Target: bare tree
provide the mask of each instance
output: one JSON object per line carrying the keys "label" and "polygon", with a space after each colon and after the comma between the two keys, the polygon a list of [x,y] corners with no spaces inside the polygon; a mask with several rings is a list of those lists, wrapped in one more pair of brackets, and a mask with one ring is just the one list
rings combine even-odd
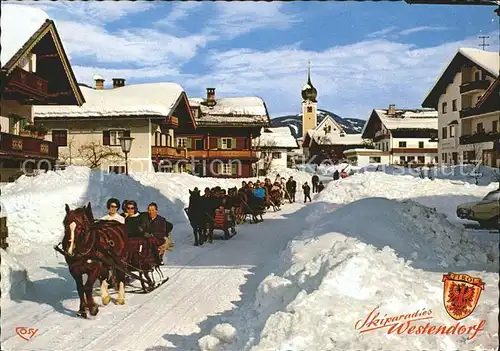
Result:
{"label": "bare tree", "polygon": [[75,141],[74,137],[71,137],[68,141],[67,145],[68,151],[66,152],[59,153],[59,161],[64,164],[67,165],[72,165],[73,163],[73,158],[75,157],[74,153],[78,150],[75,150]]}
{"label": "bare tree", "polygon": [[123,157],[120,152],[117,151],[108,146],[104,146],[96,142],[90,142],[78,148],[78,152],[79,156],[82,160],[83,164],[91,168],[99,168],[104,161],[109,161],[116,162],[124,158]]}
{"label": "bare tree", "polygon": [[261,151],[261,157],[259,161],[262,165],[262,168],[259,167],[259,171],[261,171],[263,176],[267,175],[271,168],[273,157],[272,149],[277,145],[276,140],[267,138],[263,140],[261,137],[257,137],[257,142],[255,146],[256,150]]}

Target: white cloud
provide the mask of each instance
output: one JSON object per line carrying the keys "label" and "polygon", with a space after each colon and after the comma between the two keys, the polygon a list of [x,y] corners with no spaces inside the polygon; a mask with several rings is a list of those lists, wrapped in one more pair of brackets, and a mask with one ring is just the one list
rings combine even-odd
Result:
{"label": "white cloud", "polygon": [[447,27],[426,26],[420,26],[418,27],[411,28],[404,30],[401,31],[397,34],[405,36],[419,32],[426,31],[442,31],[450,29]]}
{"label": "white cloud", "polygon": [[55,2],[49,1],[42,1],[32,2],[27,1],[22,4],[29,5],[38,7],[49,13],[49,15],[62,20],[80,21],[84,23],[99,23],[103,24],[113,22],[121,18],[134,14],[147,11],[156,6],[154,2],[105,1],[101,2],[92,1],[88,2],[72,1],[59,1]]}
{"label": "white cloud", "polygon": [[392,26],[373,32],[367,35],[367,37],[372,38],[383,37],[390,33],[395,31],[398,28],[396,26]]}
{"label": "white cloud", "polygon": [[234,38],[252,31],[268,28],[279,29],[286,29],[295,23],[300,22],[300,19],[295,15],[283,12],[283,4],[279,2],[260,3],[248,2],[216,2],[216,15],[213,20],[209,21],[209,25],[214,27],[215,33],[220,33],[229,38]]}
{"label": "white cloud", "polygon": [[[318,90],[318,107],[332,111],[343,117],[350,117],[366,119],[373,108],[386,106],[392,102],[401,107],[416,108],[420,107],[424,97],[460,46],[475,47],[477,39],[472,37],[458,42],[451,42],[432,47],[419,48],[411,44],[398,43],[387,40],[371,40],[349,45],[334,47],[318,52],[297,49],[283,48],[264,52],[246,49],[238,49],[221,52],[212,52],[209,56],[207,63],[210,67],[210,74],[190,79],[183,84],[190,94],[202,94],[205,87],[215,86],[219,95],[257,95],[265,98],[268,108],[273,112],[293,109],[299,113],[301,100],[300,91],[306,79],[307,61],[312,60],[312,81]],[[491,48],[498,48],[498,41]]]}
{"label": "white cloud", "polygon": [[[96,25],[77,22],[56,21],[56,25],[62,38],[65,48],[72,57],[96,59],[99,63],[131,63],[139,67],[153,64],[185,62],[195,56],[199,48],[204,46],[211,38],[200,35],[193,35],[185,37],[176,37],[169,34],[151,29],[141,29],[133,28],[114,32],[110,32]],[[81,33],[86,33],[83,41]]]}
{"label": "white cloud", "polygon": [[172,28],[180,21],[187,17],[194,11],[202,5],[202,2],[191,1],[186,2],[178,2],[172,3],[172,9],[168,15],[164,18],[156,22],[155,24]]}

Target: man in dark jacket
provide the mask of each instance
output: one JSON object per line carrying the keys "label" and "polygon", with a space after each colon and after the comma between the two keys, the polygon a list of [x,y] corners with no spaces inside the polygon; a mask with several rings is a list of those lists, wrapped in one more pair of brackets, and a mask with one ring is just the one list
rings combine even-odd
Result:
{"label": "man in dark jacket", "polygon": [[306,181],[305,183],[302,187],[304,194],[304,201],[306,204],[307,200],[308,198],[310,203],[311,202],[312,202],[310,195],[311,188],[310,187]]}
{"label": "man in dark jacket", "polygon": [[339,179],[340,178],[340,174],[338,170],[335,170],[334,174],[333,172],[333,179],[334,181]]}
{"label": "man in dark jacket", "polygon": [[202,197],[202,207],[203,215],[205,218],[205,223],[207,223],[208,228],[204,228],[209,231],[209,242],[213,242],[212,241],[214,226],[215,211],[218,206],[218,202],[219,202],[211,192],[210,188],[205,188],[205,193]]}
{"label": "man in dark jacket", "polygon": [[318,185],[318,193],[319,193],[323,190],[324,190],[325,187],[322,181],[320,181]]}
{"label": "man in dark jacket", "polygon": [[318,188],[319,178],[317,174],[314,174],[312,177],[312,189],[313,193],[314,193],[318,192]]}
{"label": "man in dark jacket", "polygon": [[148,205],[148,214],[142,216],[140,225],[139,226],[139,231],[143,233],[145,237],[150,238],[155,237],[159,244],[158,251],[158,258],[161,264],[163,264],[163,255],[166,250],[171,248],[170,243],[170,234],[173,228],[173,224],[169,222],[163,217],[158,214],[158,208],[157,204],[153,202]]}
{"label": "man in dark jacket", "polygon": [[292,177],[290,177],[286,184],[286,188],[290,198],[290,203],[295,202],[296,185],[296,181],[292,179],[294,178]]}

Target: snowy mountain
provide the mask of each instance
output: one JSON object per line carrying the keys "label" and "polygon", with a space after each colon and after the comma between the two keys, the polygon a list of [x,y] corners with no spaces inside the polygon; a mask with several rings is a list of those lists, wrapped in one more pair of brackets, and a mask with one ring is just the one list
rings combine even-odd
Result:
{"label": "snowy mountain", "polygon": [[[331,117],[344,129],[347,134],[352,134],[361,133],[362,130],[366,121],[361,119],[351,118],[343,118],[327,110],[317,109],[317,122],[319,123],[327,116]],[[291,130],[294,137],[298,138],[302,136],[302,114],[282,116],[271,119],[271,127],[278,127],[289,126]]]}

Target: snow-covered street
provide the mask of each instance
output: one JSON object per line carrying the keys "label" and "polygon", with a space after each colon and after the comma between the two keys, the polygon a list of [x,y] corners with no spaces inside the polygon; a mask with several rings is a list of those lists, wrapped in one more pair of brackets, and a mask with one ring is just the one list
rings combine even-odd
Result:
{"label": "snow-covered street", "polygon": [[[309,204],[297,203],[285,205],[281,211],[267,213],[263,223],[237,226],[238,234],[228,241],[220,240],[194,248],[192,233],[182,210],[188,203],[188,188],[220,185],[226,187],[240,184],[241,179],[227,180],[194,177],[184,174],[147,173],[125,176],[90,171],[84,168],[72,167],[64,171],[52,172],[33,178],[24,177],[2,189],[2,209],[9,219],[9,249],[2,253],[2,350],[262,350],[322,350],[373,349],[374,344],[385,349],[493,350],[498,348],[498,234],[483,233],[481,240],[464,229],[450,210],[465,198],[476,199],[499,186],[496,182],[488,186],[458,185],[446,180],[423,180],[418,178],[377,173],[357,174],[344,180],[333,182]],[[52,248],[61,238],[65,202],[73,208],[91,201],[96,215],[104,211],[105,200],[112,196],[137,199],[141,208],[154,199],[160,206],[160,212],[174,222],[174,251],[168,254],[163,273],[171,278],[168,283],[148,294],[127,293],[125,306],[109,305],[101,308],[98,316],[85,320],[74,317],[79,303],[74,283],[62,258]],[[442,302],[443,291],[442,274],[458,272],[481,278],[487,284],[472,315],[461,322],[468,327],[486,321],[473,340],[467,341],[467,335],[389,335],[382,329],[362,335],[355,327],[356,321],[365,319],[375,307],[389,315],[407,314],[425,308],[433,311],[433,324],[452,325],[456,322],[447,315]],[[20,338],[15,331],[20,326],[39,329],[29,342]],[[310,174],[284,169],[280,175],[294,177],[300,184],[310,178]],[[398,184],[391,191],[385,184]],[[101,302],[96,288],[95,298]]]}

